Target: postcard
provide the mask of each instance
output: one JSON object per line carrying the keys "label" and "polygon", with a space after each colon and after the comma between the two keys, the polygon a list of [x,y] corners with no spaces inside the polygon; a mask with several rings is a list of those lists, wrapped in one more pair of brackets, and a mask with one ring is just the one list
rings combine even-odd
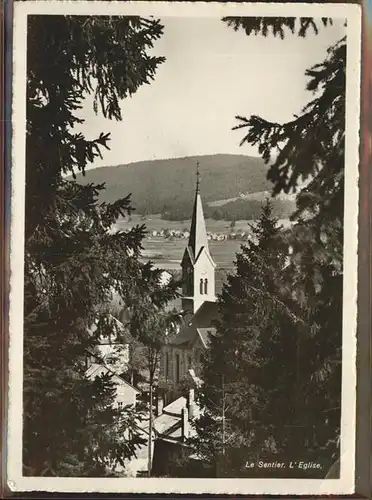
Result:
{"label": "postcard", "polygon": [[44,1],[14,2],[10,263],[8,456],[7,465],[8,488],[16,492],[292,494],[350,494],[354,492],[355,448],[360,48],[360,6],[347,4],[172,2]]}

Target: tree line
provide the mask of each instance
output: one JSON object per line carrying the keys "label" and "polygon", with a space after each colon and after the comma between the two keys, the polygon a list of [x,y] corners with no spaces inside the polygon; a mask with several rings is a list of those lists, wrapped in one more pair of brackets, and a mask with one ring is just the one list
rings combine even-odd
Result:
{"label": "tree line", "polygon": [[[219,206],[211,206],[205,203],[203,207],[205,217],[216,220],[236,221],[239,220],[256,220],[260,217],[264,200],[257,200],[237,199],[239,200],[230,201]],[[161,219],[173,221],[181,221],[188,220],[192,211],[192,203],[185,203],[182,205],[178,204],[170,207],[165,206],[161,212]],[[273,198],[272,203],[274,214],[279,218],[288,218],[293,211],[294,203],[289,200],[285,200]]]}

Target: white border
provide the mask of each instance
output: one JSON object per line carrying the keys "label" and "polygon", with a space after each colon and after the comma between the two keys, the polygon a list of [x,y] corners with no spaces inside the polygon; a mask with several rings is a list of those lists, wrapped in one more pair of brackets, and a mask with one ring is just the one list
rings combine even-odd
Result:
{"label": "white border", "polygon": [[[355,444],[356,374],[357,271],[358,202],[359,124],[361,13],[359,5],[341,4],[215,3],[127,2],[74,1],[49,0],[39,1],[14,2],[13,88],[13,117],[11,226],[10,245],[10,315],[8,436],[7,485],[13,491],[35,491],[125,493],[189,493],[262,494],[354,494]],[[347,85],[345,171],[345,221],[343,339],[341,449],[341,479],[316,480],[294,479],[240,479],[108,478],[55,478],[23,477],[21,461],[22,451],[22,383],[23,336],[24,224],[26,91],[26,38],[27,14],[68,14],[88,15],[127,15],[188,17],[259,16],[328,17],[347,18]]]}

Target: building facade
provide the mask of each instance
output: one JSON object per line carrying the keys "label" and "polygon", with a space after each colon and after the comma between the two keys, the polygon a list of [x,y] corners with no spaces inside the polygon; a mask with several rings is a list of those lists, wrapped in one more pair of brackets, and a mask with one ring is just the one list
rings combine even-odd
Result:
{"label": "building facade", "polygon": [[215,280],[216,264],[209,250],[206,228],[198,177],[188,243],[185,249],[181,264],[182,274],[182,309],[185,315],[184,322],[178,333],[168,340],[163,349],[160,370],[161,379],[165,381],[167,386],[177,395],[177,389],[187,378],[198,377],[205,350],[208,346],[211,337],[215,332],[213,323],[217,316],[217,307],[215,291]]}

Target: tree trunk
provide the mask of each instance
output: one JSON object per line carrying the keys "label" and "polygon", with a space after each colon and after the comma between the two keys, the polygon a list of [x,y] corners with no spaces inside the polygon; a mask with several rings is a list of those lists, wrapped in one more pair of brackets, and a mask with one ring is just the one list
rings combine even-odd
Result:
{"label": "tree trunk", "polygon": [[134,384],[134,348],[132,343],[129,343],[129,355],[130,373],[130,382],[133,387]]}
{"label": "tree trunk", "polygon": [[151,477],[152,465],[152,443],[153,421],[153,383],[151,379],[150,384],[150,399],[149,420],[149,428],[148,449],[148,477]]}
{"label": "tree trunk", "polygon": [[226,431],[226,427],[225,402],[226,402],[225,397],[225,389],[224,376],[222,376],[222,475],[224,475],[225,465],[225,451]]}

